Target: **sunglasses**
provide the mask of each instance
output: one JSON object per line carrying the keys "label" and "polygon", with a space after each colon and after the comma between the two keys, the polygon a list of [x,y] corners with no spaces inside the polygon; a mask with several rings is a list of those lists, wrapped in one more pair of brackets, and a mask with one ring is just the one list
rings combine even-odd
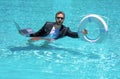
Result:
{"label": "sunglasses", "polygon": [[58,19],[64,20],[64,18],[62,17],[55,17]]}

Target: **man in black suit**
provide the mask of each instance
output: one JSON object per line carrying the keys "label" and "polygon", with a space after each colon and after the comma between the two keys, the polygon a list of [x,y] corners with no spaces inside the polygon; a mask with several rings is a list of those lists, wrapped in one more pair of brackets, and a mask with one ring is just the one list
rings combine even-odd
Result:
{"label": "man in black suit", "polygon": [[[69,28],[69,27],[64,26],[63,23],[65,18],[65,14],[61,11],[60,11],[56,13],[55,18],[56,22],[46,22],[42,28],[38,31],[34,33],[29,35],[29,37],[34,37],[30,39],[33,40],[37,40],[41,39],[48,40],[49,41],[54,40],[67,36],[74,38],[79,38],[78,33],[76,32],[72,32]],[[87,34],[87,31],[85,30],[83,30],[83,34]]]}

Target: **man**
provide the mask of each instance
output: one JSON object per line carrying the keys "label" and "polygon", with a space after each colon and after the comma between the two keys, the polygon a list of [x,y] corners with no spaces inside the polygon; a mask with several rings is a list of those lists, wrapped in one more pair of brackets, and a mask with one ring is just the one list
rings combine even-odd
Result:
{"label": "man", "polygon": [[[31,38],[31,41],[40,40],[41,39],[49,41],[57,40],[57,39],[67,36],[74,38],[79,38],[78,33],[76,32],[72,32],[69,28],[69,27],[64,26],[63,23],[65,18],[65,14],[62,12],[60,11],[56,13],[55,18],[56,22],[46,22],[44,26],[38,31],[34,33],[29,35],[29,36],[34,38]],[[83,30],[83,34],[87,34],[87,31],[85,30]]]}

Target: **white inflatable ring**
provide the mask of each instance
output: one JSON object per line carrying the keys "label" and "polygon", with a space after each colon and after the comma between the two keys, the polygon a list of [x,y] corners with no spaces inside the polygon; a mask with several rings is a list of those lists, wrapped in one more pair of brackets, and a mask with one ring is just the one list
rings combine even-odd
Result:
{"label": "white inflatable ring", "polygon": [[[78,34],[81,39],[89,42],[97,42],[103,40],[103,38],[107,37],[105,35],[107,34],[108,30],[108,26],[104,20],[99,16],[95,14],[90,14],[86,16],[80,21],[80,22],[78,30]],[[86,35],[81,32],[85,29],[88,30],[86,28],[86,24],[90,23],[93,22],[97,24],[98,27],[99,25],[99,28],[100,34],[94,39],[89,38],[87,35],[86,33]],[[89,34],[89,31],[88,32]]]}

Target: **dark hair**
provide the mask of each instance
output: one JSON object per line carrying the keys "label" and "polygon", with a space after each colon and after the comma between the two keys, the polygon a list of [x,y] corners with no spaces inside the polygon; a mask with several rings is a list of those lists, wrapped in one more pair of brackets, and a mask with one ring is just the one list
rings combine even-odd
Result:
{"label": "dark hair", "polygon": [[56,13],[55,18],[56,18],[58,14],[63,14],[63,15],[65,19],[65,15],[64,12],[60,11]]}

